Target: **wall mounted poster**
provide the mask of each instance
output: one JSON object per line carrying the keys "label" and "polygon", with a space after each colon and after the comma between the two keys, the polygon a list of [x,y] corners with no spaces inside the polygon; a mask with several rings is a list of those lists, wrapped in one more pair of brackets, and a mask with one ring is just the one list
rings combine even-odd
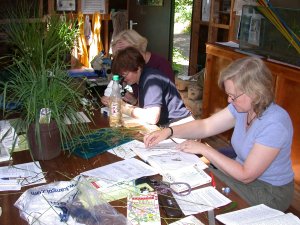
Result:
{"label": "wall mounted poster", "polygon": [[56,3],[56,10],[59,11],[75,11],[76,9],[76,0],[57,0]]}
{"label": "wall mounted poster", "polygon": [[202,0],[202,16],[201,20],[204,21],[208,22],[210,18],[210,10],[211,0]]}
{"label": "wall mounted poster", "polygon": [[95,14],[93,13],[98,12],[102,14],[108,13],[108,11],[107,4],[108,0],[81,0],[81,5],[83,14]]}
{"label": "wall mounted poster", "polygon": [[151,6],[163,6],[163,0],[136,0],[138,5]]}

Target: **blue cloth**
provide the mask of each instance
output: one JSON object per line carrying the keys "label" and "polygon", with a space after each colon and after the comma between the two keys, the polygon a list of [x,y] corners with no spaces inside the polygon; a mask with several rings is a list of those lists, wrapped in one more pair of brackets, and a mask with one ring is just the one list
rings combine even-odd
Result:
{"label": "blue cloth", "polygon": [[133,140],[133,139],[123,134],[119,131],[115,129],[109,128],[103,128],[93,132],[83,137],[82,136],[75,138],[64,146],[64,150],[69,150],[73,154],[85,159],[89,159],[107,151],[108,150]]}
{"label": "blue cloth", "polygon": [[187,117],[191,113],[185,106],[181,98],[179,93],[176,88],[174,83],[170,81],[170,79],[165,76],[158,70],[152,68],[144,67],[138,84],[139,88],[139,95],[138,93],[139,101],[139,106],[142,108],[147,108],[157,106],[161,107],[161,111],[160,118],[158,124],[159,125],[167,124],[173,120]]}
{"label": "blue cloth", "polygon": [[293,135],[293,128],[291,120],[287,112],[282,108],[276,104],[272,103],[264,112],[261,117],[253,121],[252,125],[246,130],[247,113],[239,113],[232,104],[229,104],[228,108],[235,118],[236,122],[232,136],[231,143],[237,155],[236,159],[239,163],[243,164],[255,143],[274,148],[280,149],[280,152],[271,164],[258,179],[276,186],[282,186],[292,181],[294,177],[294,173],[292,169],[291,158],[291,147]]}
{"label": "blue cloth", "polygon": [[78,78],[85,77],[97,77],[98,75],[97,76],[96,72],[90,70],[80,69],[71,69],[73,70],[68,70],[68,73],[70,77]]}

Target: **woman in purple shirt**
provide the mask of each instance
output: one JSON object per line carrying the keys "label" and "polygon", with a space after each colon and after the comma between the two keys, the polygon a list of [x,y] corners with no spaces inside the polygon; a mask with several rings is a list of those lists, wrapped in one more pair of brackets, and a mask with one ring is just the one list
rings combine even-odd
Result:
{"label": "woman in purple shirt", "polygon": [[[156,69],[160,71],[162,76],[169,78],[175,85],[175,77],[171,65],[169,61],[163,57],[157,54],[147,51],[147,46],[148,42],[146,38],[142,36],[134,30],[129,29],[119,32],[114,38],[111,43],[113,56],[118,52],[118,51],[127,47],[133,47],[139,50],[145,61],[145,67]],[[132,88],[133,94],[127,93],[123,98],[124,101],[133,105],[138,105],[138,99],[137,101],[138,91],[138,87],[135,83],[131,86]],[[102,97],[101,100],[104,105],[108,105],[109,100],[108,95],[109,97],[110,92],[106,90],[105,93],[107,93],[106,96]],[[107,87],[110,88],[111,84]]]}

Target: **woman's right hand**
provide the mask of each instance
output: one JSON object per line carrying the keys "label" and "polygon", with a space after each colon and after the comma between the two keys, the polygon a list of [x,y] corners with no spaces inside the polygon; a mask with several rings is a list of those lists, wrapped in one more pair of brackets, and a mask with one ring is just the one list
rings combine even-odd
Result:
{"label": "woman's right hand", "polygon": [[160,142],[166,139],[170,136],[171,133],[170,129],[166,128],[165,129],[157,131],[155,131],[149,134],[146,134],[144,137],[144,142],[146,148],[154,146]]}

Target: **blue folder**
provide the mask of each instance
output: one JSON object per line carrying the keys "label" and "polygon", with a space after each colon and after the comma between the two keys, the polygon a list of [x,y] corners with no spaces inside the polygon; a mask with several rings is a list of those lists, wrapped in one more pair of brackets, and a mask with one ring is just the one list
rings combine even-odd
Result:
{"label": "blue folder", "polygon": [[68,70],[69,77],[70,76],[75,78],[90,77],[96,77],[98,76],[95,72],[94,70],[80,69],[71,69],[73,70]]}

